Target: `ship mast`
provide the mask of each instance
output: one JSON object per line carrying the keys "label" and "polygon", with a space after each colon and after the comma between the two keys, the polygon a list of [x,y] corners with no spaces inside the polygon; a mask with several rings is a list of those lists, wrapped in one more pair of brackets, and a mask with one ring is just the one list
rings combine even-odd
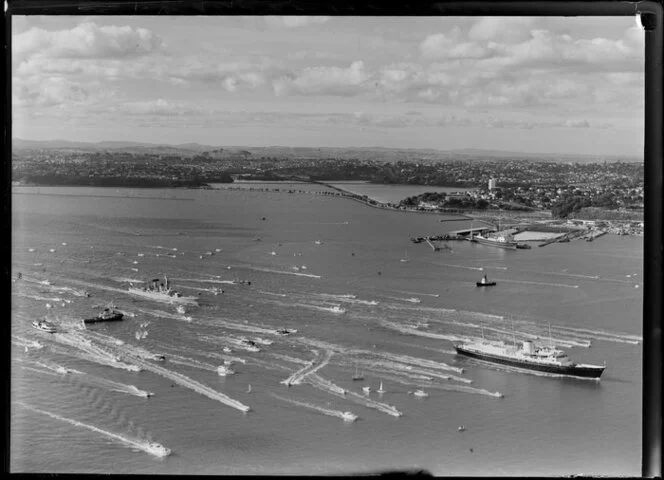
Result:
{"label": "ship mast", "polygon": [[551,326],[550,321],[548,325],[549,329],[549,335],[550,347],[553,348],[552,338],[551,333]]}
{"label": "ship mast", "polygon": [[513,318],[511,319],[513,334],[513,344],[516,349],[515,333],[514,328],[514,323]]}

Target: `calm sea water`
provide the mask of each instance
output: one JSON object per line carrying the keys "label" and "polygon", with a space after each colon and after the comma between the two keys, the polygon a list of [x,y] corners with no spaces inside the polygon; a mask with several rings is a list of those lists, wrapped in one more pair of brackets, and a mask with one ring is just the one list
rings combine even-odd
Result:
{"label": "calm sea water", "polygon": [[[41,187],[14,189],[12,270],[23,278],[12,284],[11,471],[16,472],[215,474],[315,474],[360,472],[399,468],[424,468],[437,475],[555,475],[576,473],[640,475],[641,373],[642,239],[607,235],[591,243],[579,241],[511,252],[468,243],[450,243],[451,251],[434,252],[425,244],[412,244],[408,237],[438,234],[468,225],[465,221],[438,222],[441,217],[375,209],[347,199],[309,194],[216,190],[156,190]],[[530,335],[561,345],[575,361],[607,364],[601,382],[534,375],[456,357],[453,350],[454,340],[482,337],[517,341]],[[182,314],[170,306],[127,294],[128,280],[146,281],[166,274],[181,293],[200,296],[200,305]],[[110,301],[129,314],[122,322],[92,325],[81,331],[79,321]],[[46,315],[61,327],[54,336],[29,327],[32,320]],[[250,353],[234,343],[241,337],[274,342]],[[146,452],[148,442],[158,442],[173,451],[163,459]],[[499,283],[494,289],[478,290],[473,283],[484,273]],[[215,370],[227,359],[237,374],[222,378]],[[302,368],[302,382],[288,387],[281,383]],[[271,333],[280,326],[299,330],[287,338]],[[252,408],[246,414],[227,404],[228,397]],[[346,410],[360,417],[350,424],[336,416]],[[165,354],[165,361],[139,359],[146,352]],[[420,387],[430,395],[421,399],[410,394]],[[356,368],[363,372],[364,382],[351,380]],[[123,364],[103,360],[110,355],[122,356]],[[133,364],[143,367],[140,372],[117,368]],[[345,397],[334,394],[335,386],[349,390]],[[138,390],[155,393],[149,399],[135,395]],[[398,418],[389,414],[391,406],[404,414]],[[376,393],[381,380],[386,393]],[[75,295],[87,289],[89,298]],[[252,285],[227,282],[247,280]]]}

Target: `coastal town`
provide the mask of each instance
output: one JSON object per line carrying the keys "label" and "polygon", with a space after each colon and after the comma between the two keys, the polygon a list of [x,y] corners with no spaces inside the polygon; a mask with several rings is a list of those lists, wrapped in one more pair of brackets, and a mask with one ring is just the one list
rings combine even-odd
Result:
{"label": "coastal town", "polygon": [[[126,147],[113,149],[75,148],[18,148],[13,151],[12,178],[14,185],[66,185],[209,188],[211,184],[231,184],[235,182],[317,182],[331,187],[329,191],[315,193],[348,197],[376,207],[419,212],[459,214],[499,224],[537,221],[541,224],[588,226],[613,234],[643,235],[644,176],[643,163],[628,158],[589,162],[585,159],[559,161],[543,158],[511,157],[452,155],[441,152],[439,159],[413,150],[410,160],[404,160],[402,152],[395,158],[385,153],[386,160],[380,161],[378,153],[357,158],[337,152],[334,158],[325,157],[326,153],[289,156],[283,153],[254,149],[227,149]],[[454,188],[447,192],[432,191],[406,198],[397,203],[381,203],[333,184],[349,180],[391,185],[412,185]],[[304,193],[293,188],[265,187],[257,183],[255,189],[269,188],[295,193]]]}

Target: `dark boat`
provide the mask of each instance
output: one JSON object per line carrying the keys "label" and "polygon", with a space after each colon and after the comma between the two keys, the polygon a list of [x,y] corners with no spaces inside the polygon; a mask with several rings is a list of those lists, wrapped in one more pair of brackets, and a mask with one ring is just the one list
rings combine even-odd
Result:
{"label": "dark boat", "polygon": [[352,376],[352,380],[355,381],[362,381],[364,378],[361,372],[360,373],[357,367],[356,368],[354,375]]}
{"label": "dark boat", "polygon": [[523,342],[522,347],[504,345],[504,342],[496,343],[482,341],[477,342],[455,345],[455,349],[458,354],[494,363],[536,371],[568,376],[599,379],[606,366],[573,363],[564,352],[553,347],[536,346],[530,341]]}
{"label": "dark boat", "polygon": [[109,321],[117,321],[122,320],[124,315],[120,312],[110,307],[105,307],[96,317],[84,319],[84,323],[93,323]]}
{"label": "dark boat", "polygon": [[493,281],[489,282],[486,275],[484,275],[481,280],[482,281],[476,282],[476,285],[479,287],[491,286],[495,286],[497,282]]}

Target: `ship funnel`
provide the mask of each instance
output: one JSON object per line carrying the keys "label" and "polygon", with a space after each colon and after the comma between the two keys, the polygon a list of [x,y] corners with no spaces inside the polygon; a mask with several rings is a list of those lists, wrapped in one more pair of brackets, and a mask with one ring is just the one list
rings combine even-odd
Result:
{"label": "ship funnel", "polygon": [[523,347],[524,353],[529,354],[533,354],[534,352],[533,343],[530,341],[526,341],[524,342],[523,343]]}

